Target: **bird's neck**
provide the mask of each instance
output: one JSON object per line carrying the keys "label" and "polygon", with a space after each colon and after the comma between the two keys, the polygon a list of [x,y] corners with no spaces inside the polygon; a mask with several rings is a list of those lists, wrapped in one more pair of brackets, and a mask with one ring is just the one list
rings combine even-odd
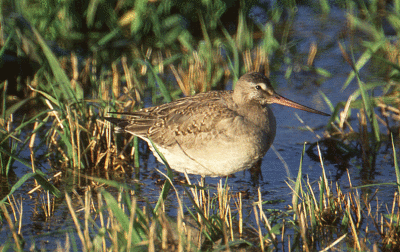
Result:
{"label": "bird's neck", "polygon": [[250,121],[257,126],[263,129],[268,128],[271,122],[275,124],[275,119],[270,108],[266,106],[263,106],[259,104],[253,104],[249,103],[251,104],[245,104],[241,106],[239,106],[237,112],[242,115],[248,120]]}

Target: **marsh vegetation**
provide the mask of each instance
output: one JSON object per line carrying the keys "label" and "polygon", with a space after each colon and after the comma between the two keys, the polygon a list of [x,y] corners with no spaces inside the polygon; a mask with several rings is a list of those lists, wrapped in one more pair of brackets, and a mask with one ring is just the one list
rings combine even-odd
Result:
{"label": "marsh vegetation", "polygon": [[[1,213],[0,246],[2,250],[123,251],[212,251],[216,250],[237,251],[315,251],[320,250],[391,251],[400,250],[399,188],[400,178],[397,157],[400,112],[399,101],[400,63],[399,59],[400,1],[303,1],[299,2],[219,1],[176,1],[172,0],[146,1],[6,1],[0,2],[0,76],[1,86],[0,145]],[[114,133],[110,124],[103,119],[110,112],[128,112],[147,106],[160,104],[201,92],[231,88],[241,75],[251,71],[259,71],[270,77],[275,87],[317,107],[332,111],[330,120],[299,119],[296,123],[276,114],[281,125],[274,149],[269,151],[259,172],[246,172],[226,178],[201,180],[196,176],[185,176],[171,171],[167,165],[157,165],[144,143],[130,136]],[[293,177],[282,172],[286,166],[297,174]],[[281,174],[276,183],[274,173]]]}

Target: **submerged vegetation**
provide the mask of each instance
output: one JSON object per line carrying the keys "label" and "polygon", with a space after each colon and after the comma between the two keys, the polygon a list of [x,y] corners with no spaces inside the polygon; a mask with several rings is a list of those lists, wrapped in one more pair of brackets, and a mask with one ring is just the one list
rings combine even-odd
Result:
{"label": "submerged vegetation", "polygon": [[[228,178],[216,187],[202,183],[193,183],[186,177],[183,184],[169,169],[167,174],[160,172],[161,188],[156,203],[140,190],[139,161],[146,153],[138,140],[115,134],[102,118],[110,112],[128,112],[142,107],[146,103],[158,104],[200,92],[225,88],[229,80],[235,82],[244,72],[259,71],[269,74],[285,68],[284,76],[289,79],[297,69],[296,39],[292,29],[298,6],[288,0],[278,4],[255,1],[175,1],[171,0],[149,1],[1,1],[0,52],[1,79],[0,160],[2,229],[11,230],[0,241],[1,249],[25,250],[41,249],[40,238],[31,238],[21,224],[25,211],[20,193],[26,194],[37,200],[37,210],[46,221],[55,219],[61,204],[69,210],[62,215],[74,224],[62,230],[50,230],[50,234],[58,235],[57,245],[50,248],[69,251],[144,250],[148,251],[252,250],[314,251],[319,250],[394,251],[400,249],[399,204],[400,175],[396,153],[399,131],[399,67],[400,1],[339,1],[334,6],[323,0],[301,3],[316,8],[321,20],[328,19],[331,8],[339,8],[346,13],[346,29],[333,46],[337,47],[350,70],[341,89],[346,89],[353,80],[358,86],[347,100],[334,105],[323,92],[320,93],[332,112],[321,142],[309,146],[307,152],[322,163],[320,181],[312,182],[302,175],[302,155],[297,180],[287,182],[293,193],[291,205],[284,209],[270,209],[260,190],[250,197],[231,190]],[[372,190],[379,186],[369,180],[375,169],[379,146],[390,144],[396,180],[385,184],[396,189],[391,202],[382,202]],[[314,65],[319,43],[311,43],[306,63],[299,65],[302,71],[326,81],[333,73]],[[322,159],[342,165],[348,177],[348,184],[344,185],[328,180]],[[354,156],[360,157],[362,186],[354,187],[345,164]],[[22,164],[30,171],[21,176],[16,175],[15,162]],[[374,77],[362,75],[363,67],[374,69]],[[129,176],[138,180],[133,186],[123,182]]]}

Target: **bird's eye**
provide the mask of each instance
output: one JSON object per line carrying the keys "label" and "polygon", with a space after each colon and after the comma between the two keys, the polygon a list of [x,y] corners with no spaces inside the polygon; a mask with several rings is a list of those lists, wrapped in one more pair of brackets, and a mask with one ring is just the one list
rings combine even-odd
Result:
{"label": "bird's eye", "polygon": [[263,88],[259,85],[255,85],[257,86],[255,87],[257,90],[261,90]]}

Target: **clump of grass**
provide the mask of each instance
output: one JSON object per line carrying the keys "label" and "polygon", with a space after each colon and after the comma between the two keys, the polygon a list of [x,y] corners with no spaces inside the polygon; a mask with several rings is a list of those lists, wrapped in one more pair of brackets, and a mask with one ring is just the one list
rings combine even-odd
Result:
{"label": "clump of grass", "polygon": [[[398,32],[399,28],[397,24],[397,13],[394,8],[398,3],[391,7],[385,8],[385,5],[379,6],[375,3],[363,4],[356,6],[351,2],[348,7],[348,13],[347,17],[350,32],[359,31],[366,35],[363,42],[365,49],[358,59],[354,59],[352,48],[345,49],[344,43],[339,43],[342,54],[347,63],[351,66],[352,70],[342,88],[346,89],[354,79],[356,79],[358,88],[349,98],[346,102],[339,103],[334,109],[333,115],[330,122],[331,132],[344,138],[354,132],[353,128],[347,120],[351,115],[351,108],[360,110],[359,115],[361,119],[362,128],[361,129],[364,133],[360,132],[363,146],[363,150],[375,152],[379,142],[382,140],[388,140],[390,134],[393,130],[389,123],[398,123],[398,111],[396,108],[400,103],[397,81],[399,81],[398,74],[400,69],[398,58],[393,56],[398,54],[398,48],[392,41],[391,37],[386,35],[382,29],[382,20],[384,16],[387,17],[388,25],[393,29]],[[359,74],[360,70],[369,64],[378,70],[377,75],[382,76],[384,80],[371,82],[364,82]],[[360,18],[357,8],[362,14],[366,18]],[[377,113],[376,108],[380,108],[380,115]],[[382,130],[386,128],[386,137]],[[379,96],[375,96],[374,93],[379,93]],[[350,134],[345,132],[346,127]],[[333,124],[335,120],[338,124]],[[368,137],[372,142],[364,137]],[[339,111],[343,108],[343,112]]]}
{"label": "clump of grass", "polygon": [[[387,214],[382,213],[379,209],[378,199],[375,193],[371,195],[364,193],[362,197],[357,190],[365,187],[378,186],[380,184],[355,187],[354,188],[348,172],[348,178],[350,189],[347,193],[343,192],[339,184],[337,182],[334,187],[327,179],[325,169],[322,160],[321,153],[319,152],[321,160],[322,175],[316,187],[308,181],[303,181],[302,176],[302,169],[301,164],[293,192],[293,208],[294,212],[293,219],[296,232],[294,235],[294,244],[301,246],[303,250],[308,251],[324,248],[323,252],[333,248],[340,249],[349,249],[369,251],[368,246],[372,246],[372,250],[375,251],[380,247],[383,251],[392,251],[398,248],[399,240],[397,234],[399,224],[397,220],[399,215],[398,209],[399,199],[398,194],[396,191],[393,198],[392,207],[387,207]],[[396,158],[395,159],[395,165],[396,175],[398,172],[398,167]],[[375,207],[370,203],[376,199]],[[384,185],[398,185],[394,183],[383,184]],[[396,152],[393,145],[394,156],[396,156]],[[292,243],[289,237],[288,243]]]}
{"label": "clump of grass", "polygon": [[[208,249],[255,249],[263,251],[276,249],[313,251],[317,249],[343,249],[368,250],[369,244],[376,248],[381,240],[381,249],[387,251],[398,248],[398,205],[400,201],[399,194],[395,192],[392,206],[388,208],[386,215],[371,205],[375,196],[363,198],[353,186],[349,175],[350,192],[344,193],[338,183],[334,185],[328,182],[323,164],[321,161],[322,175],[317,184],[303,180],[301,166],[293,191],[293,200],[291,210],[282,213],[279,217],[271,215],[264,205],[260,189],[252,210],[244,209],[241,195],[232,194],[228,183],[220,181],[216,191],[201,183],[197,185],[189,183],[183,194],[172,184],[177,200],[177,216],[171,218],[165,214],[170,210],[164,202],[171,200],[163,196],[156,207],[148,203],[139,203],[134,191],[127,186],[116,182],[97,178],[87,178],[112,187],[119,188],[119,192],[113,196],[105,186],[96,189],[90,186],[82,193],[66,193],[63,198],[68,207],[75,230],[66,230],[66,239],[61,242],[62,246],[93,250],[107,250],[111,248],[146,250],[154,251],[161,250],[177,250],[194,251]],[[17,235],[20,231],[13,226],[21,225],[22,211],[14,200],[9,200],[16,225],[10,217],[9,223]],[[48,197],[42,211],[47,212],[51,209],[51,199]],[[13,243],[9,239],[8,244],[16,243],[21,244],[23,237],[16,235]],[[245,216],[250,214],[253,221],[249,222]],[[189,199],[190,204],[184,203],[183,196]],[[376,235],[372,232],[371,225],[376,229]],[[73,239],[75,232],[78,236],[78,240]],[[46,197],[46,191],[41,194]],[[374,238],[369,241],[367,237]],[[376,205],[380,205],[377,200]]]}
{"label": "clump of grass", "polygon": [[[176,250],[195,251],[209,247],[214,249],[231,248],[238,246],[250,246],[250,243],[240,239],[235,239],[229,235],[235,233],[233,229],[232,214],[230,207],[229,194],[222,188],[220,183],[217,195],[204,198],[209,207],[216,208],[217,213],[211,213],[202,207],[202,209],[195,207],[197,213],[193,213],[190,206],[186,208],[191,213],[187,216],[183,216],[183,205],[177,207],[178,213],[175,221],[166,216],[161,209],[165,209],[164,202],[157,212],[153,212],[150,204],[140,208],[135,195],[130,194],[126,187],[115,197],[102,188],[97,194],[97,199],[93,198],[92,191],[86,191],[84,197],[76,196],[79,204],[72,203],[70,195],[65,195],[66,202],[70,211],[81,245],[75,244],[70,240],[66,240],[64,246],[75,247],[81,247],[86,250],[99,249],[104,251],[108,248],[118,248],[156,251],[161,249],[166,250]],[[216,227],[222,228],[221,233],[217,239],[227,239],[219,244],[206,242],[214,236]],[[84,209],[79,214],[75,209],[77,208]]]}
{"label": "clump of grass", "polygon": [[[367,209],[370,214],[377,232],[379,235],[382,241],[381,247],[382,251],[396,251],[400,249],[400,238],[399,234],[400,230],[399,215],[400,217],[399,206],[400,201],[399,194],[395,192],[392,203],[392,207],[388,206],[386,210],[387,212],[386,214],[378,213],[378,209],[375,211],[370,204],[367,205]],[[371,214],[375,212],[375,214],[373,215]]]}

